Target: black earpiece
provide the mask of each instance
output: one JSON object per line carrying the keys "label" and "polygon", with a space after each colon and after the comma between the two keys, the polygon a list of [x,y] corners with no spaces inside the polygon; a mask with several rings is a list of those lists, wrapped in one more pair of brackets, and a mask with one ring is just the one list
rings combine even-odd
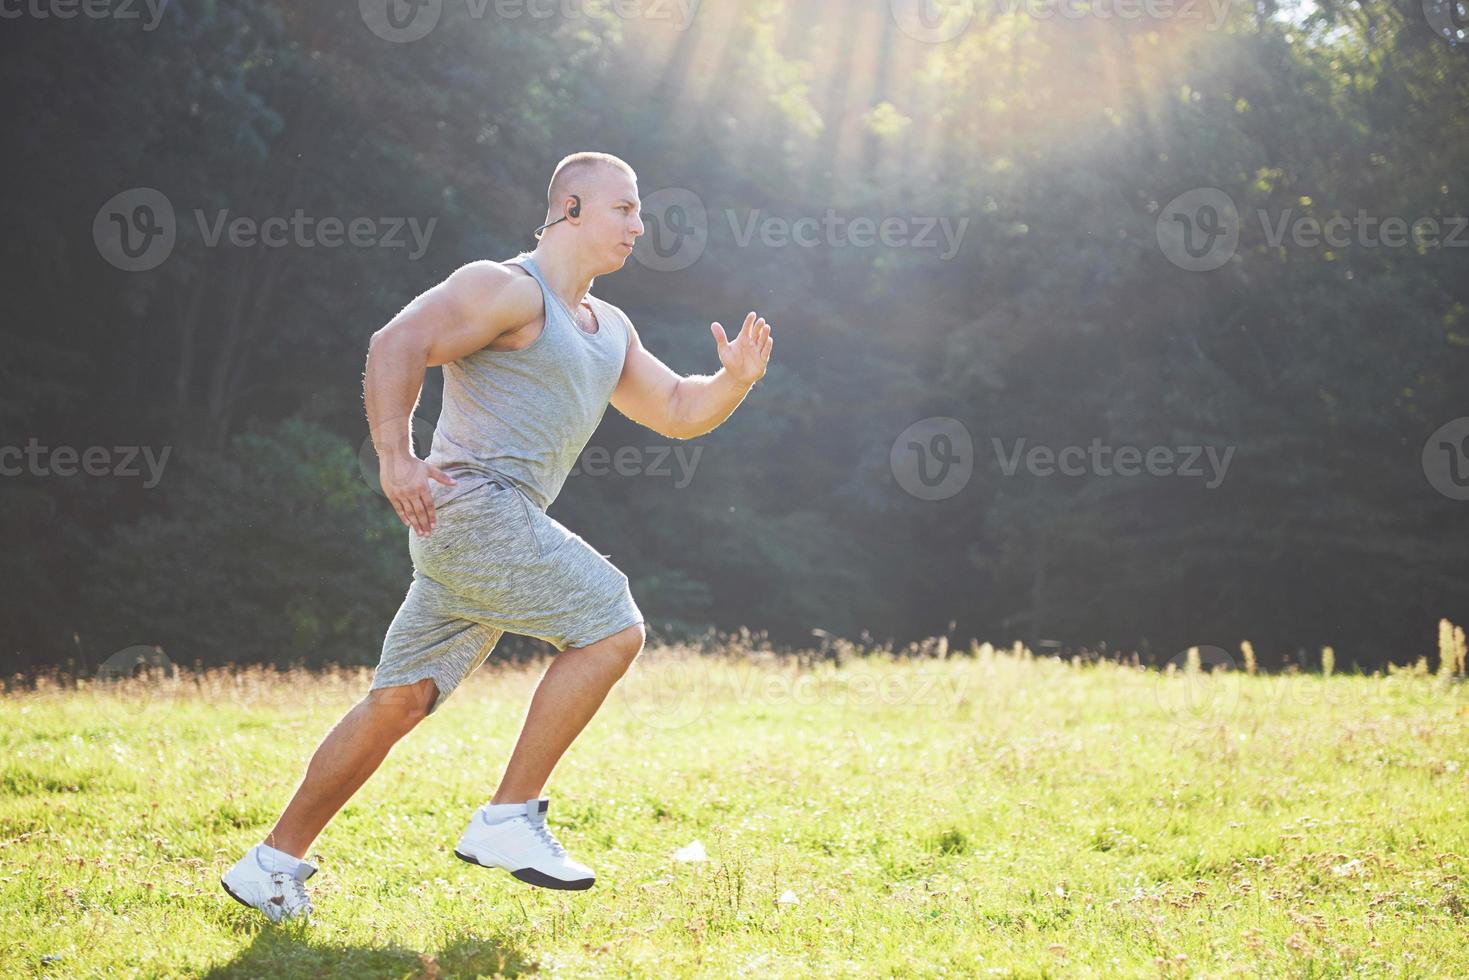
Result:
{"label": "black earpiece", "polygon": [[581,208],[581,201],[579,195],[570,195],[575,202],[568,210],[568,214],[554,220],[535,229],[533,233],[534,237],[538,240],[543,236],[541,234],[544,229],[567,219],[567,217],[579,217]]}

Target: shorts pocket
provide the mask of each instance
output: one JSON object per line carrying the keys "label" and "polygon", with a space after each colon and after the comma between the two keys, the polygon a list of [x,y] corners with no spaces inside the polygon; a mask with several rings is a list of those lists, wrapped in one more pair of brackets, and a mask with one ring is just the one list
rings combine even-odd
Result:
{"label": "shorts pocket", "polygon": [[439,582],[451,585],[475,574],[477,566],[515,567],[539,558],[539,546],[524,510],[522,494],[513,489],[489,482],[448,501],[442,512],[437,525],[427,538],[419,538],[415,533],[410,539],[410,554],[416,567]]}
{"label": "shorts pocket", "polygon": [[536,557],[541,559],[546,554],[547,550],[537,529],[537,523],[533,518],[531,505],[525,495],[517,490],[511,490],[519,503],[519,510],[524,529],[529,536],[534,548]]}
{"label": "shorts pocket", "polygon": [[576,539],[576,535],[549,515],[534,508],[528,508],[528,516],[531,522],[533,533],[537,541],[540,558],[547,558],[567,544]]}
{"label": "shorts pocket", "polygon": [[479,551],[483,558],[508,562],[518,559],[541,557],[540,543],[534,532],[526,498],[517,489],[492,481],[471,495],[471,505],[460,512],[458,519],[465,524],[465,535]]}

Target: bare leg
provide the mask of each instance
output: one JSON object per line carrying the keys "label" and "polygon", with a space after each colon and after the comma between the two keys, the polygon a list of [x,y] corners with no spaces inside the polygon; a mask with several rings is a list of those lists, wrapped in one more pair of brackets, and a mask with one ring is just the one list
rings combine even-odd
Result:
{"label": "bare leg", "polygon": [[423,719],[438,693],[432,678],[414,684],[371,691],[334,726],[318,747],[295,794],[272,831],[267,836],[264,843],[302,859],[323,828],[380,765],[394,744]]}
{"label": "bare leg", "polygon": [[522,730],[492,803],[521,802],[539,797],[556,764],[604,701],[612,686],[624,675],[640,651],[646,634],[640,623],[586,647],[565,649],[557,655],[544,673],[533,696]]}

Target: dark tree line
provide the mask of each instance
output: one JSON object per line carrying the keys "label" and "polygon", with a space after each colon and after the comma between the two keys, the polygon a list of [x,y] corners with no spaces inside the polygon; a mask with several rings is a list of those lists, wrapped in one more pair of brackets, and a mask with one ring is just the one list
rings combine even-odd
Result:
{"label": "dark tree line", "polygon": [[[0,477],[5,670],[68,662],[90,670],[120,647],[158,643],[175,662],[371,663],[410,577],[404,530],[363,474],[361,374],[368,337],[410,299],[466,261],[532,249],[551,166],[574,149],[607,149],[638,168],[642,196],[681,187],[705,205],[709,226],[700,260],[674,272],[640,259],[594,289],[629,312],[653,352],[685,374],[718,368],[707,325],[759,309],[780,339],[771,371],[725,427],[674,446],[610,410],[592,445],[636,450],[634,472],[575,475],[551,511],[624,567],[656,633],[677,636],[748,626],[783,644],[810,644],[812,630],[902,642],[936,634],[1143,650],[1163,661],[1188,646],[1253,640],[1265,663],[1330,643],[1342,663],[1406,662],[1431,649],[1439,617],[1469,619],[1468,506],[1423,465],[1429,434],[1468,412],[1469,240],[1385,247],[1355,227],[1341,247],[1302,237],[1298,220],[1434,218],[1447,236],[1469,208],[1469,49],[1437,35],[1419,3],[1321,4],[1303,21],[1265,6],[1234,10],[1217,28],[1171,20],[1031,17],[977,4],[955,38],[920,41],[890,11],[790,0],[704,2],[684,29],[647,17],[479,18],[452,2],[429,37],[393,44],[368,30],[357,4],[174,0],[154,29],[111,18],[9,20],[0,72],[11,95],[4,260],[8,314],[0,326],[0,446],[53,450]],[[1005,460],[1024,447],[1207,448],[1230,463],[1221,477],[1063,474]],[[93,227],[105,202],[136,187],[157,189],[174,209],[177,240],[161,265],[129,273],[109,263]],[[900,432],[934,416],[959,420],[971,439],[971,474],[958,493],[929,501],[904,488]],[[1214,271],[1189,271],[1171,259],[1169,203],[1194,188],[1223,192],[1239,214],[1234,256]],[[293,215],[402,224],[403,245],[231,244],[228,221]],[[124,473],[62,475],[55,447],[169,450],[158,485]],[[926,228],[939,245],[853,243],[851,220]],[[849,225],[809,246],[783,240],[770,218],[818,225],[829,211]],[[649,234],[674,235],[687,214],[648,211]],[[433,370],[417,413],[431,427],[439,399]],[[1469,481],[1467,444],[1443,463]],[[433,231],[417,257],[408,222]]]}

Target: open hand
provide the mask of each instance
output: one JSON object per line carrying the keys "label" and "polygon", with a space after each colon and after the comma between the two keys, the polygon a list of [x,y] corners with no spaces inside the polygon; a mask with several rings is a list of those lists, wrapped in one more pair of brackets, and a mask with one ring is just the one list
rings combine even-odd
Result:
{"label": "open hand", "polygon": [[446,486],[454,486],[456,481],[437,468],[410,454],[405,453],[380,459],[380,482],[384,494],[392,504],[401,521],[421,536],[427,536],[436,524],[434,501],[430,488],[430,479]]}
{"label": "open hand", "polygon": [[733,342],[729,341],[721,325],[716,321],[710,325],[715,338],[719,357],[725,369],[734,380],[746,387],[752,386],[765,375],[773,343],[770,333],[770,325],[752,311],[746,317],[740,332]]}

